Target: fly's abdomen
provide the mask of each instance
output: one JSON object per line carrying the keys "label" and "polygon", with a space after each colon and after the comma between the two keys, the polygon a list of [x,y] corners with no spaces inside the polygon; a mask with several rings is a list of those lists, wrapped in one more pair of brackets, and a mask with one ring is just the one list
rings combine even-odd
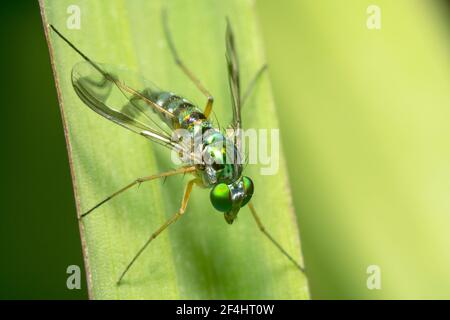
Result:
{"label": "fly's abdomen", "polygon": [[183,129],[192,130],[195,125],[210,127],[210,125],[203,113],[193,104],[188,100],[170,92],[154,92],[151,97],[154,102],[169,112],[175,115],[175,118],[165,114],[160,115],[167,124],[174,129],[182,128]]}

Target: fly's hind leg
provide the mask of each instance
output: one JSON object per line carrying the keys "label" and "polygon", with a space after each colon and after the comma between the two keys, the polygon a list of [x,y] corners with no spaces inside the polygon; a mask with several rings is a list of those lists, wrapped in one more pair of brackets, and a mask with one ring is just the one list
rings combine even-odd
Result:
{"label": "fly's hind leg", "polygon": [[172,36],[169,29],[168,22],[167,12],[164,8],[162,11],[162,16],[163,26],[167,42],[176,64],[180,67],[180,68],[186,75],[205,96],[207,98],[207,102],[203,114],[208,118],[211,113],[213,105],[214,98],[210,93],[203,85],[200,81],[193,73],[184,63],[180,58],[174,44]]}
{"label": "fly's hind leg", "polygon": [[180,208],[178,212],[169,219],[158,229],[153,233],[151,235],[148,239],[136,254],[126,267],[119,278],[116,284],[120,284],[121,281],[126,274],[134,263],[152,241],[168,227],[179,219],[184,213],[186,209],[192,190],[193,186],[197,181],[197,179],[192,179],[194,180],[189,181],[185,189]]}
{"label": "fly's hind leg", "polygon": [[144,182],[175,175],[179,174],[183,174],[194,171],[196,167],[183,167],[178,169],[166,172],[145,177],[139,178],[112,194],[87,211],[80,215],[80,219],[85,217],[96,209],[116,196],[120,194],[134,186]]}

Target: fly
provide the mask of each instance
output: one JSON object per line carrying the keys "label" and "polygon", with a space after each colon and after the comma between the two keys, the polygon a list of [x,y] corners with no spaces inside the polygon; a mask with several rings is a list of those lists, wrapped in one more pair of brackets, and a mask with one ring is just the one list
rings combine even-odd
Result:
{"label": "fly", "polygon": [[[260,231],[301,271],[305,270],[282,247],[268,232],[263,225],[251,200],[255,188],[252,180],[243,174],[243,166],[241,161],[239,134],[233,140],[215,127],[210,120],[214,101],[213,97],[194,74],[179,57],[168,27],[167,16],[163,10],[163,24],[165,36],[172,55],[176,64],[195,85],[207,99],[206,106],[202,110],[188,100],[172,92],[162,90],[152,83],[117,67],[96,63],[81,51],[52,25],[49,26],[59,37],[84,59],[72,68],[72,82],[74,90],[86,106],[107,119],[155,142],[177,152],[191,153],[183,143],[174,140],[171,134],[177,129],[183,128],[193,135],[196,127],[209,132],[203,143],[201,153],[210,157],[209,161],[197,158],[193,155],[184,159],[184,164],[177,169],[136,179],[132,182],[109,196],[81,215],[80,220],[84,218],[102,205],[129,189],[144,182],[177,175],[191,174],[193,178],[186,185],[179,210],[150,236],[124,269],[117,282],[118,285],[137,259],[154,239],[184,214],[194,185],[210,189],[210,201],[214,208],[223,213],[227,223],[232,224],[241,208],[247,205]],[[229,82],[232,99],[232,108],[233,118],[231,126],[236,130],[242,130],[241,109],[252,90],[256,82],[266,69],[265,65],[257,72],[244,95],[241,96],[238,57],[236,51],[234,37],[230,24],[227,18],[226,37],[226,58]],[[134,88],[145,88],[140,91]]]}

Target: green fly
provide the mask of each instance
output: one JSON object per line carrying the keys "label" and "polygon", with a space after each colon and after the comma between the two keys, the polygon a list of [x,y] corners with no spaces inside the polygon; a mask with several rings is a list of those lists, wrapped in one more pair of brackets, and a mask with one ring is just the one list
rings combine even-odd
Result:
{"label": "green fly", "polygon": [[[138,258],[151,242],[169,226],[174,223],[184,214],[194,185],[205,188],[210,188],[210,200],[214,208],[223,213],[227,223],[232,224],[242,207],[248,206],[258,227],[277,248],[303,272],[303,268],[297,263],[267,231],[261,222],[251,201],[255,188],[251,179],[243,174],[239,136],[231,138],[214,127],[210,119],[214,98],[179,57],[168,27],[167,16],[163,11],[163,25],[166,39],[175,62],[184,73],[207,98],[206,106],[203,111],[188,100],[172,92],[162,90],[147,80],[119,68],[94,62],[81,51],[52,25],[48,26],[84,59],[72,68],[72,83],[75,91],[81,100],[91,109],[107,119],[170,149],[190,156],[183,158],[184,164],[177,169],[137,179],[109,196],[82,214],[79,218],[84,218],[105,203],[134,186],[149,181],[176,175],[192,174],[194,178],[187,183],[179,210],[158,229],[152,234],[127,265],[119,277],[118,284]],[[258,79],[266,69],[265,65],[257,72],[244,95],[241,96],[238,59],[236,51],[234,37],[230,24],[227,18],[226,39],[226,58],[232,102],[233,121],[231,125],[234,130],[241,130],[241,107],[249,95]],[[184,143],[174,138],[173,132],[177,129],[183,129],[193,135],[196,129],[209,132],[202,145],[201,154],[209,157],[207,162],[204,157],[198,159]],[[134,88],[145,88],[141,91]]]}

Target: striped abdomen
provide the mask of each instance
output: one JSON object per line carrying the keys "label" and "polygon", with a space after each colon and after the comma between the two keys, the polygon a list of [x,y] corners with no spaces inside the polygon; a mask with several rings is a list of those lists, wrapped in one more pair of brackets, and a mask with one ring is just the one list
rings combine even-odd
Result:
{"label": "striped abdomen", "polygon": [[176,116],[174,117],[170,117],[164,114],[159,114],[168,125],[174,129],[182,128],[183,129],[192,130],[195,124],[200,125],[207,129],[212,128],[211,124],[199,108],[194,105],[189,101],[171,92],[156,92],[152,94],[151,99],[161,107]]}

